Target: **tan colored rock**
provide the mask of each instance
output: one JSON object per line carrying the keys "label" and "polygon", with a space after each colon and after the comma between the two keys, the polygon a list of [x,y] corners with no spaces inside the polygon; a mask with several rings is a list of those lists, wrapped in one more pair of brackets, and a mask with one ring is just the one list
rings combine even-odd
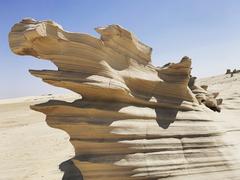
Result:
{"label": "tan colored rock", "polygon": [[41,59],[51,60],[57,66],[59,70],[29,70],[34,75],[41,78],[46,82],[52,85],[69,89],[82,95],[82,99],[77,99],[71,103],[63,101],[51,100],[45,103],[30,107],[47,115],[46,120],[49,126],[66,131],[70,136],[70,142],[74,145],[76,157],[71,160],[81,172],[85,180],[96,179],[100,180],[161,179],[175,180],[180,179],[213,179],[233,179],[239,177],[238,164],[227,148],[233,144],[221,140],[221,134],[226,133],[215,120],[215,113],[199,103],[197,94],[202,95],[207,91],[202,88],[200,93],[192,92],[188,86],[190,82],[191,60],[186,56],[178,63],[170,63],[160,68],[151,65],[151,48],[143,44],[131,33],[116,24],[95,29],[101,35],[100,39],[86,34],[65,32],[61,26],[51,21],[38,21],[31,19],[25,19],[13,27],[9,35],[9,43],[13,52],[20,55],[31,55]]}
{"label": "tan colored rock", "polygon": [[207,107],[214,111],[216,111],[220,112],[221,110],[220,105],[221,105],[223,100],[220,98],[221,99],[216,99],[219,94],[218,92],[214,92],[212,93],[207,91],[208,87],[207,85],[203,85],[199,86],[195,84],[196,78],[197,77],[191,77],[188,84],[190,88],[195,95],[196,99],[198,100],[199,104],[203,104]]}

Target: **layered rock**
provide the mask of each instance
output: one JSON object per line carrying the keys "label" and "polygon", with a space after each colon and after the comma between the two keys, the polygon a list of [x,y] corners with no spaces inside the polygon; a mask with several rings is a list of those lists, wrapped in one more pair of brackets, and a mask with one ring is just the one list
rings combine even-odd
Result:
{"label": "layered rock", "polygon": [[95,29],[101,36],[97,38],[83,33],[72,33],[64,31],[61,26],[51,21],[38,21],[31,19],[25,19],[13,26],[9,36],[10,46],[13,52],[20,55],[31,55],[41,59],[48,59],[57,66],[59,70],[29,70],[33,75],[52,85],[69,89],[82,95],[82,99],[77,99],[72,103],[54,100],[42,104],[31,106],[34,110],[42,112],[47,116],[46,120],[49,126],[66,131],[70,136],[70,142],[74,145],[76,155],[72,160],[77,168],[81,171],[84,179],[112,180],[143,179],[204,179],[209,178],[218,179],[222,177],[231,178],[237,178],[238,163],[233,155],[229,153],[229,146],[233,145],[222,140],[221,135],[225,132],[215,120],[215,113],[203,105],[189,87],[191,64],[191,59],[185,57],[178,63],[170,63],[160,68],[154,67],[151,63],[151,48],[140,42],[134,35],[118,25],[112,25]]}
{"label": "layered rock", "polygon": [[199,103],[199,104],[203,104],[207,107],[213,110],[213,111],[217,111],[220,112],[221,110],[220,106],[222,103],[223,99],[221,98],[216,99],[220,93],[216,92],[211,93],[207,91],[208,87],[207,85],[200,85],[202,86],[196,85],[195,79],[196,81],[196,77],[190,77],[189,84],[188,84],[190,88],[195,95]]}
{"label": "layered rock", "polygon": [[234,69],[232,72],[231,69],[227,69],[225,74],[230,74],[232,78],[234,74],[240,73],[240,70]]}

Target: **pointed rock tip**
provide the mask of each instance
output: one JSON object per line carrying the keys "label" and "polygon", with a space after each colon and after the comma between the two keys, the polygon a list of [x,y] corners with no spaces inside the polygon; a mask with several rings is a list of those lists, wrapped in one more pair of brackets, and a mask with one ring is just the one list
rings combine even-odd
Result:
{"label": "pointed rock tip", "polygon": [[30,17],[26,17],[22,19],[21,22],[21,23],[28,24],[37,23],[38,21],[33,18]]}
{"label": "pointed rock tip", "polygon": [[181,59],[180,63],[183,64],[188,67],[192,67],[191,66],[192,61],[191,58],[187,57],[189,56],[185,56]]}

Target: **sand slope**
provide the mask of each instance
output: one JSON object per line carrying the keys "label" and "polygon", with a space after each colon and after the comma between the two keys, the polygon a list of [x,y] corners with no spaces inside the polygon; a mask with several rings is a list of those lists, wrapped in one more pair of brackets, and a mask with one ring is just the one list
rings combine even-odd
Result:
{"label": "sand slope", "polygon": [[[218,121],[223,123],[222,125],[226,132],[224,136],[223,137],[226,143],[228,142],[232,142],[232,144],[236,144],[231,148],[232,153],[235,156],[236,160],[240,160],[240,138],[239,140],[240,132],[240,72],[232,77],[231,78],[230,74],[226,75],[222,75],[216,76],[211,77],[198,80],[198,84],[203,85],[205,84],[209,86],[209,90],[213,92],[220,92],[219,97],[223,98],[223,104],[221,105],[222,111],[218,115]],[[239,178],[240,180],[240,175]]]}

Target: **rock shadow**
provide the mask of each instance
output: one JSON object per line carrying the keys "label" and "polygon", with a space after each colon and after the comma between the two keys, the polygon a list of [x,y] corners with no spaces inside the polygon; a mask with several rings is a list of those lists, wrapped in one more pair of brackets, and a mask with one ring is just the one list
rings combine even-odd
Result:
{"label": "rock shadow", "polygon": [[64,174],[62,180],[83,180],[83,177],[81,172],[74,164],[71,160],[67,160],[69,161],[66,161],[62,163],[59,165],[59,169],[63,172],[64,172]]}
{"label": "rock shadow", "polygon": [[[158,125],[164,129],[165,129],[169,128],[170,124],[174,123],[174,122],[176,119],[179,109],[175,108],[155,108],[156,116],[156,120],[158,124]],[[182,100],[177,100],[175,105],[178,106],[180,106],[182,102]],[[158,102],[160,101],[159,99]]]}
{"label": "rock shadow", "polygon": [[171,124],[176,120],[176,118],[178,111],[177,109],[169,109],[157,108],[155,109],[156,115],[156,120],[159,126],[163,128],[163,129],[167,129],[170,125]]}

